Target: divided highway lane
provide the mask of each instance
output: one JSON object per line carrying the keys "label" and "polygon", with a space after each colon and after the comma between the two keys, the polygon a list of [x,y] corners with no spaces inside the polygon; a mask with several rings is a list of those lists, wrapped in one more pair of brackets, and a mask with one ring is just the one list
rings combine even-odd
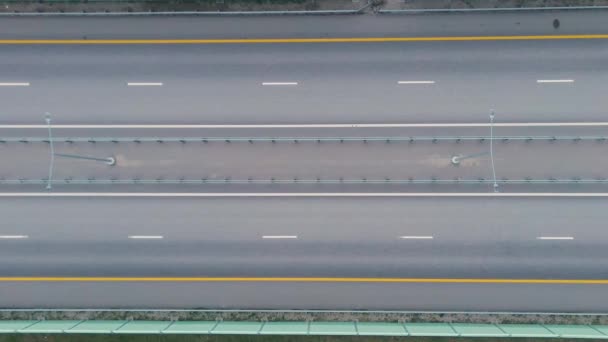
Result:
{"label": "divided highway lane", "polygon": [[[420,199],[339,198],[333,199],[101,199],[1,199],[0,212],[3,218],[1,235],[26,236],[20,239],[0,239],[0,273],[4,277],[19,276],[218,277],[318,277],[528,279],[607,279],[605,239],[606,201],[601,199]],[[41,281],[11,282],[1,278],[1,307],[75,307],[181,308],[358,309],[606,312],[608,305],[604,295],[607,285],[558,284],[436,283],[303,282],[299,281],[267,282],[145,282],[53,282]],[[133,240],[133,236],[158,238]],[[265,237],[296,237],[269,239]]]}
{"label": "divided highway lane", "polygon": [[531,121],[550,122],[603,120],[608,101],[602,92],[608,82],[608,39],[588,40],[554,40],[369,43],[178,45],[0,45],[0,64],[2,68],[0,95],[3,106],[2,123],[43,123],[44,112],[52,112],[55,123],[195,123],[220,124],[341,123],[461,122],[477,122],[486,120],[489,109],[496,109],[497,122]]}

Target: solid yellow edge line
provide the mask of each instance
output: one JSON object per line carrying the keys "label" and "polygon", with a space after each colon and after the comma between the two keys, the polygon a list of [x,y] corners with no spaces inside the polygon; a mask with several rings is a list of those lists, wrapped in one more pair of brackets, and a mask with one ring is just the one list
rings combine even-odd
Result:
{"label": "solid yellow edge line", "polygon": [[495,284],[565,284],[584,285],[601,284],[608,285],[608,279],[494,279],[472,278],[365,278],[359,277],[353,278],[335,277],[0,277],[0,282],[325,282],[348,283],[464,283]]}
{"label": "solid yellow edge line", "polygon": [[549,40],[572,39],[608,39],[608,34],[582,34],[580,35],[533,35],[511,36],[466,36],[444,37],[362,37],[340,38],[282,38],[248,39],[0,39],[0,44],[247,44],[280,43],[340,43],[395,42],[413,42],[436,41],[482,41],[505,40]]}

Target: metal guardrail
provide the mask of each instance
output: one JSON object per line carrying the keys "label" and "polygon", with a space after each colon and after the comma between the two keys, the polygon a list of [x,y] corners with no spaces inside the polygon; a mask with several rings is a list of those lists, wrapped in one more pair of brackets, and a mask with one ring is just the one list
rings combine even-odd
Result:
{"label": "metal guardrail", "polygon": [[132,16],[221,16],[283,16],[306,15],[352,15],[361,14],[363,10],[319,10],[317,11],[252,11],[246,12],[224,11],[211,12],[193,11],[160,11],[138,12],[0,12],[0,17],[52,17],[56,16],[67,17],[109,17]]}
{"label": "metal guardrail", "polygon": [[215,335],[224,334],[247,335],[332,335],[355,336],[431,336],[458,337],[496,337],[563,338],[600,339],[608,339],[608,326],[598,325],[571,325],[507,324],[436,323],[399,323],[377,322],[277,321],[147,321],[123,320],[14,320],[12,321],[0,321],[0,333],[9,334],[156,334],[210,334]]}
{"label": "metal guardrail", "polygon": [[[352,15],[361,14],[373,4],[370,0],[366,4],[356,9],[346,10],[305,10],[271,11],[170,11],[127,12],[0,12],[0,17],[7,16],[106,16],[169,16],[173,15],[186,16],[257,16],[310,15]],[[78,0],[44,0],[42,3],[51,4],[58,4],[65,3],[67,4],[92,3],[96,4],[101,3],[113,4],[144,3],[148,4],[159,3],[166,3],[166,1],[158,0],[90,0],[86,1]],[[3,0],[0,4],[21,4],[27,1],[15,0]],[[40,1],[29,1],[31,3],[41,4]],[[198,1],[194,0],[192,1],[187,1],[187,3],[195,3]]]}
{"label": "metal guardrail", "polygon": [[376,13],[383,14],[408,14],[441,13],[462,13],[485,12],[515,12],[538,11],[550,11],[573,10],[589,10],[608,9],[608,6],[562,6],[558,7],[524,7],[502,8],[468,8],[446,9],[415,9],[379,10]]}
{"label": "metal guardrail", "polygon": [[[233,142],[309,142],[350,142],[354,141],[363,142],[405,142],[428,141],[432,142],[447,141],[452,141],[456,142],[465,141],[482,141],[490,140],[507,142],[510,141],[525,141],[529,142],[536,141],[593,141],[604,142],[608,140],[608,136],[492,136],[409,136],[377,137],[372,136],[368,137],[53,137],[53,142],[58,142],[73,143],[78,142],[101,143],[108,143],[131,142],[135,143],[150,142],[179,142],[183,143],[190,142],[224,142],[228,143]],[[16,142],[25,143],[43,142],[48,143],[49,137],[0,137],[0,143]]]}
{"label": "metal guardrail", "polygon": [[[378,185],[387,184],[418,185],[478,185],[493,184],[495,180],[482,178],[478,179],[375,179],[257,179],[208,179],[204,178],[198,179],[104,179],[89,178],[85,179],[67,179],[53,179],[50,183],[54,185],[182,185],[240,185],[244,184],[261,185],[281,184],[304,185],[341,185],[363,184]],[[583,185],[608,185],[608,179],[602,178],[593,179],[573,177],[569,179],[560,178],[546,179],[497,179],[495,183],[506,185],[572,185],[576,184]],[[49,183],[47,179],[24,179],[0,179],[0,185],[45,185]]]}

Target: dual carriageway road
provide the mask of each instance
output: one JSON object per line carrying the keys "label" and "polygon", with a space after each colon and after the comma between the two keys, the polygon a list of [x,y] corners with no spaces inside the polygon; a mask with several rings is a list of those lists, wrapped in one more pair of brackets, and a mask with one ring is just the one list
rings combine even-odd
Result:
{"label": "dual carriageway road", "polygon": [[[233,19],[204,18],[98,18],[86,22],[79,18],[35,18],[14,18],[1,21],[0,63],[3,67],[0,95],[4,107],[0,131],[2,139],[45,138],[44,112],[52,113],[55,138],[128,137],[403,137],[488,136],[488,111],[496,110],[496,136],[533,136],[604,137],[608,48],[604,11],[461,16],[306,18],[245,18],[237,31]],[[377,198],[109,198],[90,195],[74,198],[51,198],[69,185],[57,185],[42,198],[1,197],[0,268],[1,307],[152,308],[357,309],[500,311],[605,312],[606,308],[605,198]],[[487,141],[410,141],[236,142],[68,142],[56,141],[57,153],[117,157],[114,167],[91,161],[58,158],[53,179],[205,178],[308,179],[357,178],[491,178]],[[605,177],[605,141],[565,139],[556,141],[494,141],[497,178],[600,178]],[[44,179],[48,167],[49,143],[8,141],[1,145],[3,179]],[[119,39],[345,38],[349,34],[364,37],[407,37],[484,36],[488,39],[366,42],[194,44],[119,43]],[[45,191],[42,184],[2,184],[3,193]],[[542,192],[580,192],[580,184],[544,184]],[[252,185],[246,191],[293,191],[293,183],[267,189],[268,185]],[[316,192],[329,191],[325,185],[294,184]],[[455,166],[449,161],[456,155],[476,155]],[[339,190],[355,191],[378,184],[354,184]],[[78,41],[48,44],[30,40],[69,39]],[[537,35],[533,38],[502,40],[495,36]],[[593,184],[583,190],[603,193],[604,184]],[[556,15],[563,23],[558,33],[550,25]],[[84,185],[70,185],[69,191],[92,191]],[[137,186],[120,186],[121,191],[143,191]],[[532,188],[524,184],[511,189],[523,193]],[[580,34],[597,35],[592,39],[570,39]],[[278,34],[270,22],[287,25]],[[111,39],[116,43],[98,44],[91,39]],[[111,277],[106,281],[68,277]],[[330,277],[329,281],[304,281],[313,277]],[[185,191],[164,185],[160,191]],[[491,195],[491,186],[476,190]],[[423,128],[398,124],[431,124]],[[95,185],[95,192],[112,187]],[[438,191],[425,185],[423,192]],[[149,125],[143,129],[124,125]],[[178,130],[164,125],[183,125]]]}

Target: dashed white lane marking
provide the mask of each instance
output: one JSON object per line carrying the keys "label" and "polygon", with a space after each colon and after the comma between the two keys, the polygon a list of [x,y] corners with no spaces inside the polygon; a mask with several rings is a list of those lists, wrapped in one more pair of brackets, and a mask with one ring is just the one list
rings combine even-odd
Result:
{"label": "dashed white lane marking", "polygon": [[299,237],[296,235],[265,235],[261,237],[264,239],[296,239]]}
{"label": "dashed white lane marking", "polygon": [[435,237],[431,236],[400,236],[400,239],[432,239]]}
{"label": "dashed white lane marking", "polygon": [[3,82],[5,83],[0,83],[0,86],[30,86],[30,83],[28,82]]}
{"label": "dashed white lane marking", "polygon": [[542,80],[537,80],[537,83],[572,83],[575,81],[572,79],[546,79]]}
{"label": "dashed white lane marking", "polygon": [[27,235],[0,235],[0,239],[26,239],[30,237]]}
{"label": "dashed white lane marking", "polygon": [[130,239],[163,239],[163,236],[159,235],[131,235],[127,237]]}
{"label": "dashed white lane marking", "polygon": [[398,84],[402,85],[411,84],[435,84],[435,81],[425,80],[423,81],[398,81]]}
{"label": "dashed white lane marking", "polygon": [[298,84],[298,82],[262,82],[262,85],[265,86],[297,86]]}
{"label": "dashed white lane marking", "polygon": [[574,240],[574,237],[570,236],[540,236],[542,237],[537,237],[538,240]]}
{"label": "dashed white lane marking", "polygon": [[163,83],[161,82],[129,82],[128,81],[127,86],[163,86]]}
{"label": "dashed white lane marking", "polygon": [[[262,128],[451,128],[489,127],[491,123],[388,123],[384,124],[378,123],[361,124],[355,123],[349,123],[347,124],[114,124],[52,124],[51,127],[57,129],[208,129]],[[502,123],[494,123],[494,127],[603,127],[608,126],[608,121],[606,122],[524,122]],[[0,129],[47,129],[48,125],[32,124],[5,124],[0,126]]]}

